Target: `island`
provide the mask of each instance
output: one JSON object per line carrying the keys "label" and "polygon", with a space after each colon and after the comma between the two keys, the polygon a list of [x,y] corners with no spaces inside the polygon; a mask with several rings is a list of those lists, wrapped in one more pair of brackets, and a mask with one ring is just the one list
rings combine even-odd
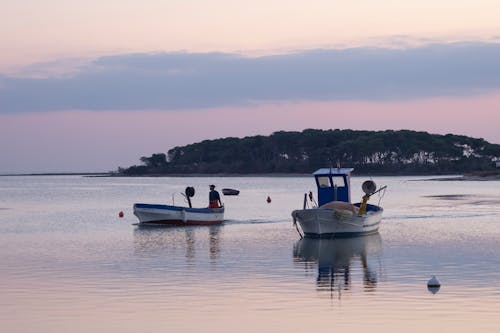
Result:
{"label": "island", "polygon": [[276,174],[307,174],[321,166],[347,166],[355,168],[356,174],[401,175],[457,174],[484,175],[494,175],[498,173],[497,163],[500,159],[500,145],[490,143],[483,139],[451,134],[441,135],[420,131],[400,130],[371,131],[340,129],[325,130],[315,129],[308,129],[301,131],[277,131],[268,136],[259,135],[240,138],[230,137],[204,141],[172,148],[165,153],[161,152],[139,158],[142,164],[119,168],[115,174],[124,176],[167,175],[205,175],[210,174],[229,175]]}

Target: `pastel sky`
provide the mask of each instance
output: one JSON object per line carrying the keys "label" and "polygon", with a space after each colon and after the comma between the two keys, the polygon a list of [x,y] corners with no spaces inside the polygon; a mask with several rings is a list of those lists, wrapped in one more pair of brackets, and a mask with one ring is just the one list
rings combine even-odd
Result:
{"label": "pastel sky", "polygon": [[205,139],[272,133],[279,130],[302,130],[306,128],[396,129],[412,129],[444,134],[451,133],[480,137],[500,145],[500,14],[500,2],[483,0],[399,1],[390,0],[310,1],[284,0],[267,1],[123,0],[0,0],[0,173],[109,171],[139,163],[139,158]]}

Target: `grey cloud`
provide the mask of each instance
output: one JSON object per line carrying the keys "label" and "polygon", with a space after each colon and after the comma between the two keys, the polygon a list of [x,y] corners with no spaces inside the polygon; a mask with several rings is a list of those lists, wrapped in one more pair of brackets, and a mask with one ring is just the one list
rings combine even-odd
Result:
{"label": "grey cloud", "polygon": [[72,109],[100,110],[169,109],[197,108],[248,104],[261,101],[298,100],[386,100],[479,94],[500,89],[500,43],[457,43],[453,44],[437,44],[405,49],[375,48],[323,49],[304,51],[290,54],[256,57],[246,57],[234,54],[216,53],[176,53],[130,54],[102,57],[87,65],[74,75],[42,78],[24,78],[0,75],[0,112],[48,111]]}

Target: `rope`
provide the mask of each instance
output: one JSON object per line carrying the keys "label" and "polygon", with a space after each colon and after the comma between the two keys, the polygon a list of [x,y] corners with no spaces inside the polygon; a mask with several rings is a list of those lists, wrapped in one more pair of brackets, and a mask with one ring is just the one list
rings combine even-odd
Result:
{"label": "rope", "polygon": [[296,212],[294,211],[292,212],[293,224],[295,227],[300,236],[300,240],[301,238],[302,240],[303,236],[299,229],[297,225],[297,221]]}
{"label": "rope", "polygon": [[387,186],[384,186],[381,192],[380,190],[378,193],[378,198],[379,196],[378,204],[376,205],[380,206],[381,199],[385,196],[385,194]]}

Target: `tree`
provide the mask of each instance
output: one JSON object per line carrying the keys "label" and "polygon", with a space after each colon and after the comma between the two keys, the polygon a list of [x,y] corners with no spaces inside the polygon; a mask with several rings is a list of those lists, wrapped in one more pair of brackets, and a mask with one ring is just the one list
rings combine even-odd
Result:
{"label": "tree", "polygon": [[256,136],[241,138],[226,138],[204,141],[180,147],[176,147],[168,151],[168,157],[163,153],[156,153],[149,157],[139,158],[144,165],[118,169],[120,174],[224,173],[233,174],[284,172],[308,173],[320,167],[335,166],[338,160],[342,166],[354,166],[358,172],[411,173],[437,173],[464,172],[494,168],[493,159],[500,159],[500,145],[490,144],[484,140],[450,134],[440,135],[406,130],[396,131],[391,130],[381,131],[323,130],[308,129],[301,132],[276,132],[269,136]]}
{"label": "tree", "polygon": [[153,169],[159,169],[165,167],[167,164],[166,155],[163,153],[157,153],[159,154],[154,154],[150,157],[142,157],[141,156],[140,161],[144,163],[146,167]]}

